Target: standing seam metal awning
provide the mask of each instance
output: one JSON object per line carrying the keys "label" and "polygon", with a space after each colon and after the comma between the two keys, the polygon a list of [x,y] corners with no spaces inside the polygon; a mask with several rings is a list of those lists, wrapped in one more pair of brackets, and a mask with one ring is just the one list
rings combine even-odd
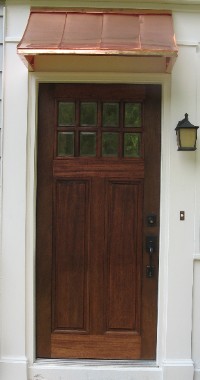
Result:
{"label": "standing seam metal awning", "polygon": [[34,69],[34,57],[42,55],[64,55],[68,54],[73,55],[109,55],[153,57],[166,57],[166,71],[170,71],[177,54],[177,48],[173,28],[172,14],[137,13],[133,13],[93,12],[84,12],[60,10],[36,10],[32,9],[29,18],[23,37],[17,47],[18,54]]}

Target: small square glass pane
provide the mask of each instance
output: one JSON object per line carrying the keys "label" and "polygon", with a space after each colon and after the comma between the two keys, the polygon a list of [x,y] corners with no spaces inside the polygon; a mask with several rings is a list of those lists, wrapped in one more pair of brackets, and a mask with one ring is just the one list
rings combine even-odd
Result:
{"label": "small square glass pane", "polygon": [[75,103],[73,102],[59,102],[58,113],[58,125],[61,126],[70,126],[75,125]]}
{"label": "small square glass pane", "polygon": [[141,127],[141,104],[139,103],[126,103],[125,106],[125,112],[124,123],[125,127]]}
{"label": "small square glass pane", "polygon": [[81,132],[80,135],[80,156],[88,156],[92,157],[96,156],[96,133],[92,132]]}
{"label": "small square glass pane", "polygon": [[58,156],[74,156],[74,133],[72,132],[59,132],[58,135]]}
{"label": "small square glass pane", "polygon": [[137,133],[125,133],[124,136],[124,157],[140,157],[141,155],[141,134]]}
{"label": "small square glass pane", "polygon": [[119,133],[105,132],[102,134],[102,156],[107,157],[116,157],[118,156],[119,148]]}
{"label": "small square glass pane", "polygon": [[119,104],[117,103],[104,103],[103,106],[103,127],[118,127],[119,125]]}
{"label": "small square glass pane", "polygon": [[81,126],[96,126],[97,124],[97,103],[93,102],[82,102],[80,108],[80,122]]}

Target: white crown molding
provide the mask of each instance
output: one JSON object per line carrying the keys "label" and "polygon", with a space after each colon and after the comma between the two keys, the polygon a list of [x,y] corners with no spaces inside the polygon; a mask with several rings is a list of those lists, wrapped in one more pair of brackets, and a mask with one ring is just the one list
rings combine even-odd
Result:
{"label": "white crown molding", "polygon": [[79,0],[73,1],[75,0],[39,0],[6,0],[6,6],[13,5],[15,6],[20,5],[24,5],[40,7],[60,7],[83,8],[110,8],[115,9],[119,8],[128,9],[137,9],[135,8],[147,9],[176,10],[180,9],[184,11],[190,12],[198,10],[200,5],[200,0],[166,0],[162,1],[158,0],[142,0],[135,2],[131,0],[125,0],[123,3],[122,0],[84,0],[86,1]]}

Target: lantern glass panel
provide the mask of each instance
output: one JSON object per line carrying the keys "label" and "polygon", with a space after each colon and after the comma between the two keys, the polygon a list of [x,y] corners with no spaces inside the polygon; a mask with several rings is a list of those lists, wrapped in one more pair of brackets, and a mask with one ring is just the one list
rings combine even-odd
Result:
{"label": "lantern glass panel", "polygon": [[180,148],[184,148],[188,149],[191,148],[195,149],[196,142],[196,138],[197,132],[196,134],[196,129],[190,128],[183,128],[179,130]]}

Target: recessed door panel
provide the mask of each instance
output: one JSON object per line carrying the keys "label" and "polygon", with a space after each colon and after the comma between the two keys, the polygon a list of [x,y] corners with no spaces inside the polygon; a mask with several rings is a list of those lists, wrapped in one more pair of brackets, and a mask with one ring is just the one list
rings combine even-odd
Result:
{"label": "recessed door panel", "polygon": [[88,181],[70,180],[57,181],[55,185],[55,222],[54,226],[55,264],[55,285],[54,308],[54,331],[59,329],[66,330],[76,330],[87,331],[88,322],[88,275],[87,269],[88,253],[88,232],[89,215],[88,198],[89,186]]}
{"label": "recessed door panel", "polygon": [[140,309],[140,300],[141,296],[139,291],[141,286],[141,280],[139,275],[141,271],[142,243],[141,235],[142,227],[142,220],[141,215],[143,196],[143,188],[141,183],[125,180],[118,181],[114,180],[108,182],[107,191],[107,209],[108,219],[106,228],[107,234],[107,248],[106,246],[108,271],[107,277],[108,281],[107,288],[107,331],[111,331],[115,330],[119,332],[126,331],[134,331],[139,333]]}

